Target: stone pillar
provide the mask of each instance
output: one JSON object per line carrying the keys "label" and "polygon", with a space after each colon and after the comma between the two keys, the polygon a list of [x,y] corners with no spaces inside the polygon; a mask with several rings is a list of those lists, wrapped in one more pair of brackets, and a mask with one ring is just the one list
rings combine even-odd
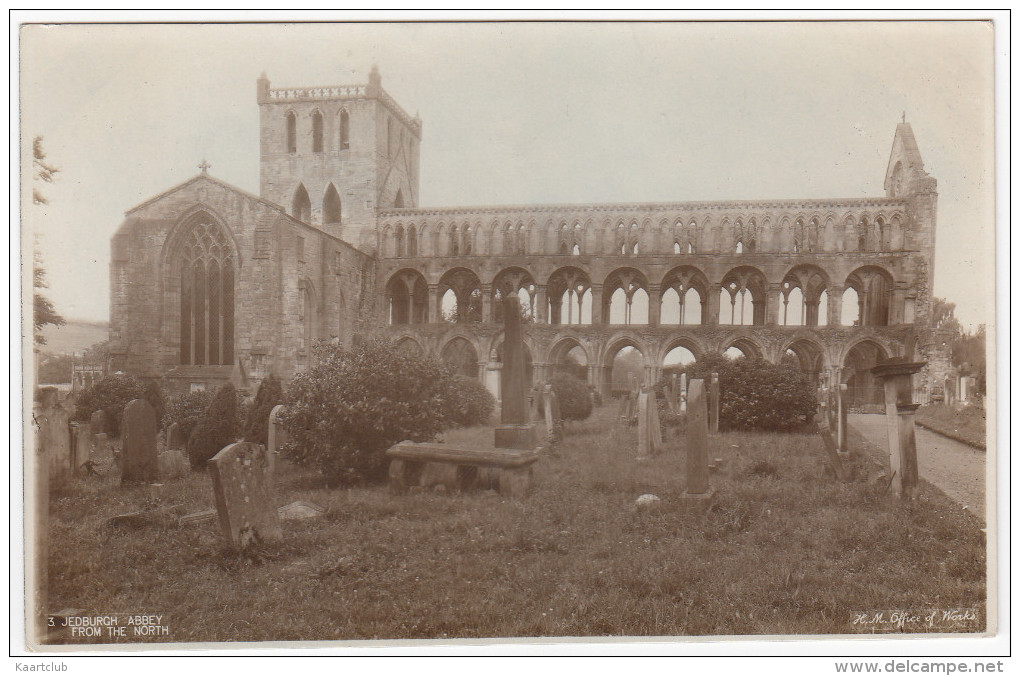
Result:
{"label": "stone pillar", "polygon": [[693,379],[690,383],[689,393],[690,397],[686,434],[686,476],[687,482],[685,495],[703,496],[709,493],[708,446],[707,406],[705,398],[704,382],[700,379]]}
{"label": "stone pillar", "polygon": [[502,354],[501,395],[501,425],[495,429],[495,444],[496,448],[533,449],[536,445],[533,426],[529,425],[523,338],[521,324],[519,298],[515,294],[503,298],[503,315],[504,337]]}
{"label": "stone pillar", "polygon": [[485,364],[485,373],[484,384],[489,391],[498,402],[501,394],[500,375],[502,365],[499,361],[491,360]]}
{"label": "stone pillar", "polygon": [[840,326],[842,318],[842,299],[844,291],[844,287],[840,286],[830,286],[827,290],[828,318],[828,326]]}
{"label": "stone pillar", "polygon": [[703,305],[706,309],[706,316],[703,317],[705,325],[714,326],[719,325],[720,307],[720,295],[722,287],[721,284],[709,284],[707,293],[708,297]]}
{"label": "stone pillar", "polygon": [[720,398],[719,379],[718,373],[711,373],[711,378],[708,390],[708,399],[709,403],[708,416],[709,431],[713,433],[718,433],[719,429]]}
{"label": "stone pillar", "polygon": [[442,308],[442,298],[438,291],[439,291],[439,284],[429,284],[428,287],[429,298],[434,302],[434,314],[430,321],[438,323],[443,321]]}
{"label": "stone pillar", "polygon": [[919,405],[912,402],[911,376],[921,370],[926,362],[909,362],[901,360],[887,360],[870,370],[883,383],[885,394],[886,416],[892,478],[892,484],[900,498],[904,500],[911,500],[916,497],[918,479],[916,449],[916,442],[914,434],[914,413]]}
{"label": "stone pillar", "polygon": [[770,283],[767,290],[766,313],[766,324],[773,326],[780,324],[780,308],[782,304],[781,284],[774,284]]}
{"label": "stone pillar", "polygon": [[592,296],[592,325],[598,325],[605,323],[603,315],[603,284],[594,284],[591,286]]}
{"label": "stone pillar", "polygon": [[538,324],[544,324],[548,322],[549,311],[547,293],[547,287],[544,285],[536,285],[535,314],[534,321]]}
{"label": "stone pillar", "polygon": [[587,384],[593,386],[597,386],[596,376],[595,371],[595,366],[591,364],[587,364]]}
{"label": "stone pillar", "polygon": [[494,321],[493,312],[493,305],[492,284],[480,284],[480,290],[482,301],[482,323],[489,323]]}
{"label": "stone pillar", "polygon": [[844,452],[849,452],[847,440],[847,422],[849,397],[847,396],[848,387],[847,383],[839,383],[838,388],[837,402],[838,408],[837,446],[839,451]]}
{"label": "stone pillar", "polygon": [[896,325],[904,323],[904,307],[908,290],[905,284],[898,282],[892,292],[890,300],[888,322],[889,325]]}
{"label": "stone pillar", "polygon": [[648,322],[650,326],[658,326],[660,323],[661,309],[661,285],[655,284],[650,284],[647,290],[648,296]]}

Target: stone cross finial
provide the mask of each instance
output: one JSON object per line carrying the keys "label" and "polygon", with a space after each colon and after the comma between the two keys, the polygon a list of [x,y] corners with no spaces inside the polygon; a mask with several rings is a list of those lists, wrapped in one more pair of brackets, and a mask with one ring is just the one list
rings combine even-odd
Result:
{"label": "stone cross finial", "polygon": [[198,166],[201,170],[203,174],[209,173],[208,172],[208,170],[211,166],[204,158],[201,163]]}

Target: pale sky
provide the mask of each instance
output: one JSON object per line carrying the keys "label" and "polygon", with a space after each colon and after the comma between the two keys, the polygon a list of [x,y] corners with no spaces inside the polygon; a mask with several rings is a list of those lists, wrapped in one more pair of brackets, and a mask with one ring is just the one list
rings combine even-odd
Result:
{"label": "pale sky", "polygon": [[25,206],[24,225],[37,232],[56,307],[65,317],[106,320],[109,312],[109,240],[129,208],[197,174],[200,160],[208,159],[213,176],[258,193],[258,112],[255,80],[265,70],[273,87],[362,83],[373,63],[379,64],[383,86],[410,114],[420,113],[424,126],[421,159],[421,206],[751,199],[880,197],[895,127],[904,111],[913,128],[927,171],[938,180],[939,201],[934,293],[956,303],[958,317],[968,329],[991,321],[994,295],[993,62],[991,24],[975,22],[854,23],[558,24],[387,24],[31,26],[21,29],[21,133],[28,153],[32,136],[43,135],[49,161],[62,169],[57,184],[40,186],[52,203],[45,207]]}

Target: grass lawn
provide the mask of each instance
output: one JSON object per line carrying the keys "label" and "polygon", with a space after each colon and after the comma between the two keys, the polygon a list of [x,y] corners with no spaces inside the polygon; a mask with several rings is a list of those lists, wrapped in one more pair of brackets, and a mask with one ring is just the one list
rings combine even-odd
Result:
{"label": "grass lawn", "polygon": [[919,408],[916,415],[916,420],[918,424],[949,437],[982,449],[986,449],[986,422],[985,411],[983,407],[975,405],[958,408],[941,404],[931,404]]}
{"label": "grass lawn", "polygon": [[[857,633],[850,614],[855,610],[974,608],[979,620],[963,631],[984,629],[986,540],[976,519],[924,481],[918,502],[900,505],[884,494],[881,470],[867,453],[855,453],[849,462],[854,479],[844,484],[826,476],[818,436],[727,433],[711,437],[710,457],[725,460],[711,477],[716,493],[714,505],[703,514],[683,510],[678,499],[684,488],[684,451],[667,435],[668,451],[648,462],[635,463],[636,428],[622,426],[609,405],[584,424],[570,424],[564,442],[538,462],[532,492],[523,500],[502,499],[492,491],[461,495],[428,490],[394,498],[384,486],[328,490],[317,477],[283,463],[277,474],[280,505],[301,498],[328,508],[323,519],[284,522],[285,541],[243,557],[224,548],[216,522],[180,526],[170,516],[132,531],[107,526],[108,517],[140,508],[146,497],[146,487],[120,487],[113,476],[76,482],[50,499],[49,609],[77,608],[85,614],[162,614],[171,634],[150,641],[255,641],[566,636],[633,636]],[[203,472],[168,483],[163,503],[195,512],[213,506],[210,478]],[[447,441],[491,440],[490,428],[449,433]],[[661,496],[660,510],[638,511],[633,503],[644,492]],[[928,631],[909,624],[903,631]]]}

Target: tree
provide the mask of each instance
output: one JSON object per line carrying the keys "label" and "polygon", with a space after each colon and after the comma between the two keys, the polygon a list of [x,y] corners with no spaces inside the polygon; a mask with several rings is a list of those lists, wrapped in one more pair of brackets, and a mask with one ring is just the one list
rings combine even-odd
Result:
{"label": "tree", "polygon": [[[48,324],[60,326],[65,323],[63,317],[56,312],[52,302],[45,296],[37,291],[42,288],[48,288],[42,263],[41,254],[36,250],[33,256],[33,288],[35,289],[33,302],[34,320],[34,341],[38,346],[46,343],[45,339],[41,333],[41,328]],[[33,140],[33,179],[53,183],[59,170],[55,167],[46,162],[46,155],[42,145],[43,136],[35,136]],[[48,199],[33,185],[33,205],[43,205],[48,204]]]}
{"label": "tree", "polygon": [[932,318],[932,328],[946,330],[952,332],[954,340],[964,332],[959,322],[955,317],[955,304],[947,301],[941,298],[933,297]]}
{"label": "tree", "polygon": [[[33,140],[33,179],[51,183],[55,182],[56,174],[61,170],[46,162],[46,155],[42,144],[43,140],[43,136],[35,136]],[[33,204],[40,205],[48,204],[48,199],[35,187],[33,187]]]}
{"label": "tree", "polygon": [[33,286],[36,290],[34,294],[33,311],[34,343],[41,346],[47,342],[42,334],[41,329],[46,325],[54,325],[59,326],[65,324],[64,318],[56,312],[52,302],[37,290],[48,287],[45,276],[45,270],[42,266],[41,256],[37,250],[33,258]]}
{"label": "tree", "polygon": [[976,377],[978,391],[982,393],[986,392],[986,328],[982,323],[974,334],[965,333],[958,337],[952,344],[952,362],[962,375]]}

